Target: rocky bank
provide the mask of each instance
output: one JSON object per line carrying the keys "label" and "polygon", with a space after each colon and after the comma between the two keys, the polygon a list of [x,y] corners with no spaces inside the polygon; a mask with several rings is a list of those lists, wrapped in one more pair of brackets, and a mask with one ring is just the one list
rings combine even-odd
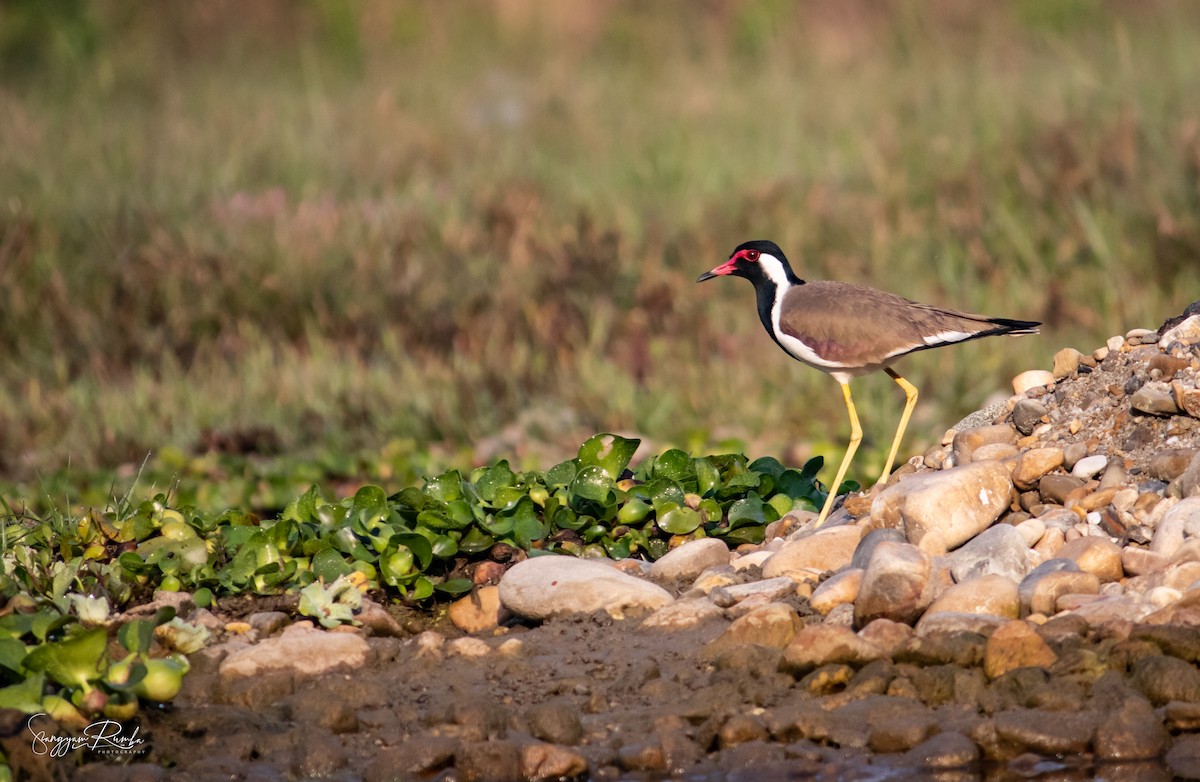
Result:
{"label": "rocky bank", "polygon": [[653,564],[536,556],[512,566],[499,581],[454,604],[438,629],[412,634],[379,608],[366,626],[343,634],[262,619],[250,632],[196,654],[184,694],[174,707],[147,720],[152,749],[139,765],[89,764],[83,779],[144,778],[200,779],[277,778],[500,780],[658,778],[1001,779],[1051,775],[1057,779],[1200,779],[1200,302],[1156,331],[1134,330],[1090,352],[1059,351],[1052,370],[1026,372],[1014,380],[1016,396],[962,422],[935,448],[904,465],[887,483],[846,501],[819,530],[813,513],[794,512],[769,527],[765,542],[731,551],[715,539],[687,542]]}

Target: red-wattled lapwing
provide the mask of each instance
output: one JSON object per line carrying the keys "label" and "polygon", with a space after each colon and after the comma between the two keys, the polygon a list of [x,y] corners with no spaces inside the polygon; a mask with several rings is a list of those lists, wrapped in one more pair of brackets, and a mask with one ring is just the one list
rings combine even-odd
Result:
{"label": "red-wattled lapwing", "polygon": [[851,378],[883,369],[903,390],[907,399],[879,482],[886,482],[918,395],[918,389],[890,368],[891,364],[908,353],[994,335],[1016,335],[1037,333],[1038,322],[988,317],[926,305],[865,286],[833,281],[805,281],[795,276],[782,250],[772,241],[757,240],[739,245],[726,262],[699,276],[697,283],[726,274],[744,277],[755,286],[759,316],[770,337],[793,358],[831,375],[841,386],[851,425],[851,438],[816,524],[825,522],[850,463],[863,436],[849,386]]}

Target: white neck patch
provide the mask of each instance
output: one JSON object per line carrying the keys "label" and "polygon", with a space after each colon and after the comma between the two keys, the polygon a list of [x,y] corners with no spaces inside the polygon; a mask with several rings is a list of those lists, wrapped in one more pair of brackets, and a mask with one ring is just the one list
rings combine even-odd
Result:
{"label": "white neck patch", "polygon": [[777,258],[767,253],[761,253],[758,262],[765,276],[773,282],[778,287],[780,296],[790,288],[791,284],[786,273],[782,262]]}

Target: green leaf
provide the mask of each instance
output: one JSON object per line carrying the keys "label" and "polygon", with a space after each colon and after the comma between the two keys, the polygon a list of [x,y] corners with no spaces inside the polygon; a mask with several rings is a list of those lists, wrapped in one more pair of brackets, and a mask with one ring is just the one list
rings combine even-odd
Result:
{"label": "green leaf", "polygon": [[578,459],[581,467],[601,467],[613,481],[618,479],[630,461],[641,441],[637,439],[628,439],[609,433],[601,433],[589,438],[579,449]]}
{"label": "green leaf", "polygon": [[354,571],[352,567],[337,550],[328,547],[313,556],[311,566],[313,574],[322,581],[326,583],[331,583],[341,576],[347,575]]}
{"label": "green leaf", "polygon": [[15,638],[0,638],[0,666],[16,673],[21,673],[21,664],[28,651],[25,644]]}
{"label": "green leaf", "polygon": [[687,507],[674,507],[660,515],[657,520],[658,527],[671,534],[689,534],[699,527],[702,521],[700,513]]}
{"label": "green leaf", "polygon": [[615,502],[615,484],[611,474],[601,467],[593,465],[583,468],[577,475],[570,488],[571,493],[575,496],[605,505],[611,502]]}
{"label": "green leaf", "polygon": [[677,482],[682,482],[695,474],[695,470],[692,458],[686,453],[678,449],[670,449],[659,456],[655,462],[654,473],[655,477],[664,477]]}
{"label": "green leaf", "polygon": [[709,458],[696,458],[694,462],[694,469],[697,479],[697,493],[703,496],[707,496],[716,489],[720,487],[720,472]]}
{"label": "green leaf", "polygon": [[440,592],[453,596],[458,596],[470,591],[473,585],[471,579],[461,578],[455,578],[436,585],[435,589]]}
{"label": "green leaf", "polygon": [[472,527],[458,543],[459,550],[466,554],[476,554],[485,551],[490,548],[495,544],[495,538],[485,533],[478,528]]}
{"label": "green leaf", "polygon": [[306,523],[316,520],[316,510],[318,505],[324,502],[323,498],[316,484],[312,484],[304,494],[288,503],[280,517],[283,520],[289,520],[301,523]]}
{"label": "green leaf", "polygon": [[532,501],[527,497],[519,502],[512,516],[514,521],[513,534],[518,545],[524,549],[530,548],[532,542],[544,539],[548,533],[548,527],[542,524],[537,515]]}
{"label": "green leaf", "polygon": [[70,636],[62,641],[46,643],[32,650],[25,658],[24,667],[31,671],[43,671],[51,678],[64,686],[73,687],[83,687],[102,676],[101,664],[104,660],[107,642],[107,634],[105,628],[95,628]]}
{"label": "green leaf", "polygon": [[559,488],[569,486],[574,479],[578,471],[578,466],[575,460],[569,460],[560,463],[547,471],[544,478],[546,486],[551,489]]}
{"label": "green leaf", "polygon": [[669,504],[678,507],[684,506],[686,501],[685,492],[676,482],[668,478],[662,477],[648,482],[643,488],[647,491],[656,513],[663,513]]}
{"label": "green leaf", "polygon": [[495,499],[500,489],[513,486],[515,482],[515,475],[505,460],[501,460],[494,466],[476,472],[473,482],[481,498],[491,504]]}
{"label": "green leaf", "polygon": [[776,459],[768,456],[757,459],[749,465],[749,470],[753,472],[769,475],[773,478],[777,478],[785,471],[785,467]]}
{"label": "green leaf", "polygon": [[16,684],[0,689],[0,709],[16,709],[31,714],[41,711],[42,706],[43,692],[45,688],[45,674],[39,671]]}
{"label": "green leaf", "polygon": [[352,504],[351,513],[355,520],[365,525],[369,525],[373,522],[381,521],[389,515],[390,511],[386,495],[380,487],[372,485],[367,485],[362,487],[355,493]]}
{"label": "green leaf", "polygon": [[429,539],[422,535],[411,533],[402,533],[393,537],[392,544],[398,546],[403,546],[412,553],[415,558],[419,569],[424,570],[429,567],[433,559],[435,552],[434,546]]}
{"label": "green leaf", "polygon": [[469,520],[465,521],[458,516],[451,516],[448,511],[438,510],[425,510],[418,513],[417,524],[437,531],[464,529],[473,522],[473,517]]}
{"label": "green leaf", "polygon": [[155,624],[149,620],[135,620],[126,623],[120,627],[117,633],[118,642],[126,649],[132,653],[139,654],[145,654],[150,650]]}
{"label": "green leaf", "polygon": [[443,503],[447,503],[462,499],[463,495],[462,488],[462,475],[456,470],[448,470],[435,478],[427,480],[424,490],[426,495]]}
{"label": "green leaf", "polygon": [[[778,516],[774,511],[764,504],[761,498],[756,493],[752,493],[746,497],[737,501],[731,506],[728,515],[730,529],[751,525],[763,526],[770,521],[777,520]],[[769,519],[768,513],[775,517]]]}

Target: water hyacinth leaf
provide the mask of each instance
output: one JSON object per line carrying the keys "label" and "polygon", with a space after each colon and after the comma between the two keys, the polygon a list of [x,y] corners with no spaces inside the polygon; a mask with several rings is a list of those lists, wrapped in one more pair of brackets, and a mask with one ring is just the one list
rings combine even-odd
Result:
{"label": "water hyacinth leaf", "polygon": [[444,559],[452,557],[458,553],[459,549],[457,541],[448,535],[441,535],[433,542],[432,551],[433,555],[440,559]]}
{"label": "water hyacinth leaf", "polygon": [[417,518],[417,525],[440,531],[462,529],[470,525],[474,519],[465,522],[443,510],[425,510],[420,512]]}
{"label": "water hyacinth leaf", "polygon": [[311,569],[314,575],[323,582],[332,583],[338,578],[354,571],[352,567],[339,552],[331,548],[327,548],[315,555],[311,561]]}
{"label": "water hyacinth leaf", "polygon": [[485,551],[495,544],[495,538],[485,533],[477,527],[472,527],[458,543],[459,550],[466,554],[476,554]]}
{"label": "water hyacinth leaf", "polygon": [[801,471],[801,476],[814,480],[822,468],[824,463],[824,458],[821,456],[816,456],[807,461]]}
{"label": "water hyacinth leaf", "polygon": [[697,493],[703,496],[707,496],[719,487],[721,483],[720,473],[710,458],[696,458],[693,467],[697,481]]}
{"label": "water hyacinth leaf", "polygon": [[16,673],[21,672],[21,663],[28,651],[24,643],[15,638],[0,638],[0,666]]}
{"label": "water hyacinth leaf", "polygon": [[770,498],[767,503],[775,512],[781,518],[793,509],[793,499],[784,493],[777,493]]}
{"label": "water hyacinth leaf", "polygon": [[544,479],[547,487],[553,489],[569,486],[574,479],[578,471],[578,466],[575,460],[569,460],[557,464],[545,473]]}
{"label": "water hyacinth leaf", "polygon": [[814,475],[810,475],[805,472],[800,472],[790,469],[783,472],[777,480],[776,489],[781,493],[785,494],[791,498],[796,499],[814,496],[819,490],[816,483]]}
{"label": "water hyacinth leaf", "polygon": [[[767,507],[756,493],[752,493],[731,505],[728,516],[730,530],[740,527],[751,525],[763,526],[767,523],[776,519],[768,518]],[[774,516],[774,508],[769,511]]]}
{"label": "water hyacinth leaf", "polygon": [[658,516],[657,526],[664,531],[673,534],[687,534],[693,532],[702,522],[700,513],[687,507],[675,507]]}
{"label": "water hyacinth leaf", "polygon": [[433,594],[434,588],[432,581],[424,576],[420,576],[412,583],[408,589],[408,596],[410,600],[419,601],[427,599]]}
{"label": "water hyacinth leaf", "polygon": [[412,533],[402,533],[393,537],[392,543],[397,546],[403,546],[415,556],[418,567],[423,570],[429,567],[434,557],[434,543],[424,536]]}
{"label": "water hyacinth leaf", "polygon": [[39,671],[27,677],[22,681],[4,688],[0,688],[0,709],[15,709],[30,714],[41,711],[45,681],[45,674]]}
{"label": "water hyacinth leaf", "polygon": [[500,489],[513,486],[515,482],[515,475],[505,460],[501,460],[491,467],[475,471],[472,476],[472,481],[481,498],[486,502],[491,503],[495,500]]}
{"label": "water hyacinth leaf", "polygon": [[489,514],[480,522],[480,526],[490,534],[499,537],[507,536],[512,532],[515,520],[512,515]]}
{"label": "water hyacinth leaf", "polygon": [[470,591],[473,585],[471,579],[461,578],[455,578],[435,585],[436,590],[451,596],[458,596],[466,593]]}
{"label": "water hyacinth leaf", "polygon": [[713,523],[721,521],[724,515],[721,506],[715,500],[706,498],[701,501],[698,508],[704,523]]}
{"label": "water hyacinth leaf", "polygon": [[605,537],[609,534],[610,530],[607,526],[600,524],[594,524],[580,531],[580,534],[584,541],[590,543]]}
{"label": "water hyacinth leaf", "polygon": [[750,471],[771,476],[772,478],[776,478],[784,472],[786,468],[774,457],[767,456],[759,458],[749,464],[748,468]]}
{"label": "water hyacinth leaf", "polygon": [[600,467],[614,481],[618,479],[627,466],[641,442],[639,439],[628,439],[609,433],[601,433],[591,437],[581,446],[578,455],[578,460],[581,467]]}
{"label": "water hyacinth leaf", "polygon": [[316,512],[318,505],[324,502],[323,498],[317,486],[313,484],[305,493],[289,502],[281,515],[281,519],[293,521],[300,523],[309,523],[317,520]]}
{"label": "water hyacinth leaf", "polygon": [[646,550],[651,560],[657,560],[666,554],[669,550],[669,545],[667,541],[661,538],[649,538],[646,543]]}
{"label": "water hyacinth leaf", "polygon": [[337,528],[343,525],[350,511],[347,507],[337,504],[325,504],[318,507],[315,512],[316,518],[322,527],[329,528]]}
{"label": "water hyacinth leaf", "polygon": [[[462,482],[462,477],[458,470],[449,470],[434,478],[427,480],[424,490],[426,495],[442,503],[449,503],[463,498]],[[420,507],[413,508],[419,511]]]}
{"label": "water hyacinth leaf", "polygon": [[120,627],[117,633],[118,642],[129,652],[137,654],[144,654],[148,652],[152,641],[155,624],[149,620],[135,620],[126,623]]}
{"label": "water hyacinth leaf", "polygon": [[586,467],[579,471],[571,485],[570,491],[574,496],[595,502],[604,505],[615,501],[615,482],[609,473],[601,467],[593,465]]}
{"label": "water hyacinth leaf", "polygon": [[522,499],[530,497],[528,492],[516,487],[503,487],[498,489],[492,502],[493,507],[498,510],[502,511],[511,509]]}
{"label": "water hyacinth leaf", "polygon": [[622,504],[617,514],[617,518],[620,523],[627,524],[636,524],[641,522],[648,516],[652,509],[651,505],[637,498],[633,498]]}
{"label": "water hyacinth leaf", "polygon": [[671,449],[658,456],[654,465],[654,476],[659,477],[665,477],[678,482],[682,482],[687,478],[694,475],[693,459],[686,453],[678,449]]}
{"label": "water hyacinth leaf", "polygon": [[762,526],[752,526],[744,526],[730,530],[722,536],[727,543],[735,546],[745,543],[757,544],[762,542],[765,536],[765,528]]}
{"label": "water hyacinth leaf", "polygon": [[412,552],[405,546],[401,545],[397,547],[395,551],[389,554],[381,560],[380,565],[381,576],[385,582],[394,586],[401,584],[416,572],[414,568],[415,559]]}
{"label": "water hyacinth leaf", "polygon": [[585,516],[581,518],[573,509],[563,506],[559,506],[552,514],[548,512],[545,516],[550,519],[553,526],[563,529],[577,531],[592,521]]}
{"label": "water hyacinth leaf", "polygon": [[623,537],[616,540],[605,539],[601,542],[609,557],[616,559],[627,559],[630,555],[633,541],[627,537]]}
{"label": "water hyacinth leaf", "polygon": [[663,513],[668,505],[685,506],[686,498],[683,489],[674,481],[668,478],[662,477],[645,484],[644,489],[648,492],[653,506],[657,514]]}
{"label": "water hyacinth leaf", "polygon": [[414,487],[407,487],[391,497],[392,508],[403,517],[411,521],[416,518],[417,514],[432,502],[440,502],[439,500],[433,499]]}
{"label": "water hyacinth leaf", "polygon": [[23,663],[25,668],[31,671],[43,671],[53,680],[67,687],[82,687],[101,677],[107,642],[107,631],[103,628],[95,628],[71,636],[61,641],[42,644],[29,652]]}
{"label": "water hyacinth leaf", "polygon": [[746,489],[755,489],[759,487],[762,481],[762,476],[754,472],[742,470],[727,476],[723,486],[725,493],[736,492]]}
{"label": "water hyacinth leaf", "polygon": [[386,495],[380,487],[372,485],[367,485],[358,489],[352,500],[351,513],[354,520],[362,525],[367,526],[374,522],[378,522],[387,517],[390,511]]}
{"label": "water hyacinth leaf", "polygon": [[543,540],[549,532],[548,526],[543,524],[539,519],[532,502],[526,497],[519,502],[512,516],[514,521],[513,532],[514,539],[521,548],[529,548],[533,541]]}

